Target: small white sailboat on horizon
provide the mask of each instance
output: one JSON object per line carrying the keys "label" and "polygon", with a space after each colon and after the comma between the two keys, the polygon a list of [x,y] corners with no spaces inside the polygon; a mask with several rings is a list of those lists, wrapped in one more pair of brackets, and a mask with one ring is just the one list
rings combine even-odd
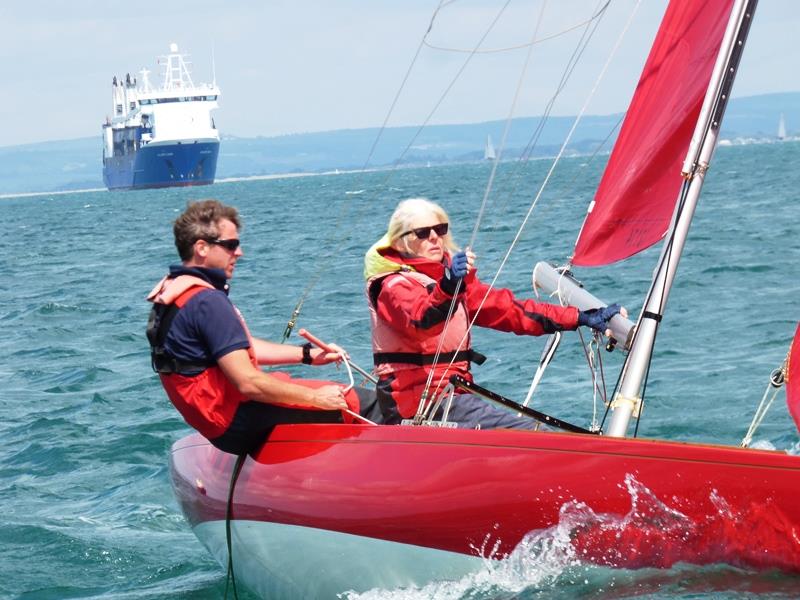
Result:
{"label": "small white sailboat on horizon", "polygon": [[785,114],[781,113],[779,121],[778,129],[777,134],[777,139],[781,141],[785,140],[787,136],[786,131],[785,120],[784,115]]}
{"label": "small white sailboat on horizon", "polygon": [[487,134],[487,139],[485,147],[484,156],[484,160],[496,160],[496,155],[494,147],[492,143],[491,136]]}

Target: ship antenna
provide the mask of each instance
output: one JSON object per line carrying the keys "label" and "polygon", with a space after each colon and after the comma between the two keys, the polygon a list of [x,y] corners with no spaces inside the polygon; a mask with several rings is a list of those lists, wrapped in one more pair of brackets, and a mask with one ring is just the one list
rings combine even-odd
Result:
{"label": "ship antenna", "polygon": [[213,42],[212,43],[212,49],[211,53],[212,55],[211,59],[212,69],[212,87],[216,87],[216,82],[215,59],[215,50]]}

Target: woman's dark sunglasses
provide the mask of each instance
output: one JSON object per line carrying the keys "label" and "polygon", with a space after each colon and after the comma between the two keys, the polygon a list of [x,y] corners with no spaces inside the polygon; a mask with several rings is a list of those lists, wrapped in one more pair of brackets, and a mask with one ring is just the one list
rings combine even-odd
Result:
{"label": "woman's dark sunglasses", "polygon": [[435,232],[437,236],[441,237],[447,234],[449,227],[449,223],[436,224],[438,225],[416,228],[403,233],[401,237],[403,237],[412,233],[419,239],[423,240],[429,238],[431,231]]}
{"label": "woman's dark sunglasses", "polygon": [[240,245],[240,240],[234,238],[232,239],[204,239],[207,243],[221,246],[227,250],[232,252],[236,250]]}

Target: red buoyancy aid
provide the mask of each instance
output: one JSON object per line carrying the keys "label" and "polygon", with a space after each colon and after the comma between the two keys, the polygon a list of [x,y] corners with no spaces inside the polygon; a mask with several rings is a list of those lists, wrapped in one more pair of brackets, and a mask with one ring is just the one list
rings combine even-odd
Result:
{"label": "red buoyancy aid", "polygon": [[[188,376],[178,373],[159,373],[162,384],[170,400],[183,417],[185,421],[208,439],[213,439],[223,434],[231,424],[239,404],[248,400],[236,388],[217,365],[212,365],[196,375]],[[173,304],[181,308],[195,295],[207,289],[215,289],[212,285],[203,279],[189,275],[181,275],[175,278],[164,278],[147,297],[153,303],[168,305]],[[240,312],[234,307],[250,342],[247,352],[252,364],[258,368],[252,337]]]}
{"label": "red buoyancy aid", "polygon": [[[393,327],[378,316],[377,310],[371,298],[370,289],[373,283],[383,278],[381,292],[391,292],[392,286],[400,283],[404,278],[418,284],[421,290],[426,290],[430,284],[436,284],[435,279],[416,271],[399,271],[390,275],[381,274],[367,280],[366,291],[372,330],[372,343],[376,373],[381,380],[391,380],[391,395],[396,403],[399,414],[404,418],[411,418],[416,412],[430,373],[433,372],[429,394],[442,391],[449,382],[449,377],[455,373],[471,381],[469,356],[471,352],[468,314],[463,302],[459,301],[451,316],[450,322],[440,335],[414,338]],[[440,353],[436,364],[431,364],[438,348]],[[456,352],[456,359],[451,366],[450,361]]]}
{"label": "red buoyancy aid", "polygon": [[[241,394],[218,366],[212,365],[196,375],[188,376],[177,373],[159,373],[162,384],[170,400],[188,424],[208,439],[213,439],[223,434],[231,424],[240,404],[251,400]],[[193,296],[207,289],[215,289],[211,284],[200,278],[189,275],[181,275],[175,278],[166,277],[156,285],[147,298],[151,302],[165,305],[174,304],[179,308],[183,307]],[[314,389],[335,382],[312,380],[295,380],[283,373],[275,372],[270,375],[291,383]],[[239,310],[234,307],[249,341],[248,355],[254,368],[259,368],[252,336]],[[349,409],[355,413],[359,411],[360,401],[355,391],[351,389],[345,396]],[[320,410],[315,407],[300,406],[289,403],[274,403],[282,406],[312,410]],[[354,421],[352,416],[343,411],[343,419],[347,424]]]}

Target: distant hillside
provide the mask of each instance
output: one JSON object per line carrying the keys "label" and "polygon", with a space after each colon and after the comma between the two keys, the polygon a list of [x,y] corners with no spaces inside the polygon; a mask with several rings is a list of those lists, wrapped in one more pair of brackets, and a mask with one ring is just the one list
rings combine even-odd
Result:
{"label": "distant hillside", "polygon": [[[239,138],[223,135],[216,178],[362,168],[378,132],[377,128],[367,128],[269,137]],[[0,147],[0,194],[92,188],[103,187],[101,171],[101,138],[99,130],[94,137],[16,146]],[[403,163],[439,163],[482,159],[487,136],[491,135],[495,145],[499,145],[505,121],[493,121],[474,124],[428,126],[422,131],[402,158]],[[800,91],[732,99],[728,107],[722,137],[775,137],[780,114],[784,113],[789,136],[800,134]],[[569,151],[573,153],[590,153],[608,137],[622,116],[618,115],[585,117],[573,136]],[[410,144],[417,131],[415,127],[386,128],[370,161],[370,166],[392,165]],[[534,156],[554,155],[572,125],[573,117],[554,117],[547,121],[532,152]],[[539,117],[515,119],[510,131],[504,158],[516,158],[527,148],[540,122]],[[605,148],[611,148],[612,136]]]}

